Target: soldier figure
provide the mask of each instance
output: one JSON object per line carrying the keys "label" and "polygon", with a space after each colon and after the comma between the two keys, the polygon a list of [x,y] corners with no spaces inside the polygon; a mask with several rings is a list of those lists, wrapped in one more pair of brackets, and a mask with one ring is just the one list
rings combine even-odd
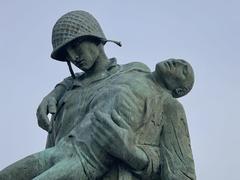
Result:
{"label": "soldier figure", "polygon": [[[37,180],[44,179],[71,179],[75,180],[100,179],[123,179],[127,180],[138,179],[157,179],[168,180],[176,179],[180,180],[195,179],[195,173],[186,118],[182,105],[175,99],[187,94],[192,89],[194,80],[192,67],[186,61],[178,59],[171,59],[158,63],[154,72],[150,72],[149,68],[145,65],[137,62],[124,65],[118,65],[115,58],[108,59],[104,51],[104,44],[109,41],[121,45],[118,41],[107,40],[99,24],[92,15],[84,11],[72,11],[61,17],[54,26],[52,36],[53,50],[51,58],[68,63],[71,75],[60,83],[46,96],[38,107],[37,116],[39,126],[49,132],[46,150],[29,156],[11,165],[0,172],[0,179],[33,179]],[[83,73],[74,73],[71,67],[71,63],[83,71]],[[52,114],[51,122],[47,117],[48,113]]]}

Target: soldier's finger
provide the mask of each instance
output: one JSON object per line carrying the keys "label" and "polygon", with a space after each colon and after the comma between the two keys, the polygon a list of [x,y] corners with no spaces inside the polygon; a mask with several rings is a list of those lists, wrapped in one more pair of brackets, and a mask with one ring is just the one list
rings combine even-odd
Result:
{"label": "soldier's finger", "polygon": [[99,146],[103,148],[105,148],[107,143],[105,139],[100,136],[98,136],[93,134],[91,135],[94,142]]}
{"label": "soldier's finger", "polygon": [[124,120],[116,111],[117,110],[113,110],[112,114],[111,115],[112,119],[118,126],[123,128],[126,129],[130,129],[130,127]]}
{"label": "soldier's finger", "polygon": [[133,101],[130,100],[132,99],[126,99],[128,98],[124,99],[125,100],[121,103],[125,106],[125,108],[132,110],[134,107],[136,110],[137,106],[136,103],[135,105]]}
{"label": "soldier's finger", "polygon": [[114,134],[114,132],[111,127],[108,126],[108,127],[105,126],[98,121],[94,121],[96,122],[93,124],[93,132],[97,132],[101,134],[107,138],[109,138],[113,136]]}
{"label": "soldier's finger", "polygon": [[48,119],[47,120],[42,118],[39,118],[38,121],[39,128],[40,127],[43,129],[47,131],[49,131],[49,125],[50,127]]}
{"label": "soldier's finger", "polygon": [[48,131],[49,125],[49,120],[47,114],[46,106],[40,106],[37,111],[37,118],[39,127],[43,128],[44,130]]}
{"label": "soldier's finger", "polygon": [[37,116],[39,122],[45,123],[50,121],[49,120],[49,119],[47,115],[47,112],[43,110],[44,111],[40,111]]}
{"label": "soldier's finger", "polygon": [[97,121],[98,121],[102,124],[108,126],[113,126],[114,124],[111,119],[111,117],[107,114],[100,111],[97,111],[94,113]]}
{"label": "soldier's finger", "polygon": [[48,133],[52,133],[52,124],[50,122],[48,128]]}
{"label": "soldier's finger", "polygon": [[43,100],[41,104],[39,106],[37,110],[37,116],[38,118],[41,117],[39,118],[43,117],[43,118],[47,117],[48,111],[48,106],[47,101]]}
{"label": "soldier's finger", "polygon": [[101,133],[96,130],[98,129],[93,129],[92,137],[94,141],[98,143],[100,146],[105,146],[107,144],[108,138]]}
{"label": "soldier's finger", "polygon": [[116,124],[112,119],[111,116],[105,113],[99,112],[97,112],[96,115],[96,120],[101,124],[103,128],[101,130],[106,132],[104,133],[107,133],[108,138],[112,138],[110,137],[115,136],[120,133],[119,132],[121,128],[121,127]]}
{"label": "soldier's finger", "polygon": [[52,114],[55,114],[57,110],[56,103],[57,105],[57,101],[53,98],[52,98],[48,100],[48,112]]}
{"label": "soldier's finger", "polygon": [[38,116],[36,117],[42,116],[43,113],[47,113],[47,104],[45,103],[41,103],[38,108],[37,111],[36,115]]}

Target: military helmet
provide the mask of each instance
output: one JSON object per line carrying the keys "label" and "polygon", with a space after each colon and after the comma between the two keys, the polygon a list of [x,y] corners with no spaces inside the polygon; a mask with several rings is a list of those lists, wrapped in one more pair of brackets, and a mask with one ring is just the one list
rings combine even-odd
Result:
{"label": "military helmet", "polygon": [[107,41],[106,38],[99,24],[95,18],[89,13],[81,10],[76,10],[78,11],[72,11],[64,15],[59,19],[58,20],[54,26],[52,32],[52,41],[53,51],[51,55],[52,58],[61,61],[66,61],[66,60],[62,58],[63,48],[65,46],[72,41],[78,39],[93,39],[103,43],[104,45]]}

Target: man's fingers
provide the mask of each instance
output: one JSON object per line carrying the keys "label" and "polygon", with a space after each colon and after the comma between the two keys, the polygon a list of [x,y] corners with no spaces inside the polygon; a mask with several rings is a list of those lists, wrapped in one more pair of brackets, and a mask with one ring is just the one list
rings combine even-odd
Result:
{"label": "man's fingers", "polygon": [[113,121],[120,127],[126,129],[130,129],[130,127],[116,111],[117,110],[113,110],[112,114],[111,115]]}
{"label": "man's fingers", "polygon": [[52,114],[55,114],[57,110],[56,103],[57,105],[57,102],[55,98],[49,98],[48,103],[48,112]]}

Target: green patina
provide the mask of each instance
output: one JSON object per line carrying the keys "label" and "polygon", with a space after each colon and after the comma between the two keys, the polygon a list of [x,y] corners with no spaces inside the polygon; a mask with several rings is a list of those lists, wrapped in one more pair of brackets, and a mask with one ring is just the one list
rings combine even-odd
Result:
{"label": "green patina", "polygon": [[[71,76],[58,83],[54,89],[43,99],[38,108],[37,115],[39,126],[49,132],[46,149],[20,160],[0,171],[0,179],[8,180],[17,179],[32,179],[36,180],[45,179],[66,179],[81,180],[94,179],[113,180],[117,179],[132,180],[142,179],[181,180],[196,179],[188,129],[185,113],[183,108],[176,98],[184,96],[193,88],[194,76],[191,65],[186,61],[179,59],[168,59],[157,64],[154,73],[144,64],[139,62],[134,62],[123,65],[117,64],[116,58],[108,59],[104,50],[104,44],[108,41],[96,19],[88,13],[83,11],[73,11],[64,15],[58,20],[53,29],[53,47],[52,58],[60,61],[67,62],[71,72]],[[73,73],[71,63],[80,69],[84,73]],[[48,113],[52,114],[51,120],[48,119]],[[111,41],[120,44],[119,42]]]}

